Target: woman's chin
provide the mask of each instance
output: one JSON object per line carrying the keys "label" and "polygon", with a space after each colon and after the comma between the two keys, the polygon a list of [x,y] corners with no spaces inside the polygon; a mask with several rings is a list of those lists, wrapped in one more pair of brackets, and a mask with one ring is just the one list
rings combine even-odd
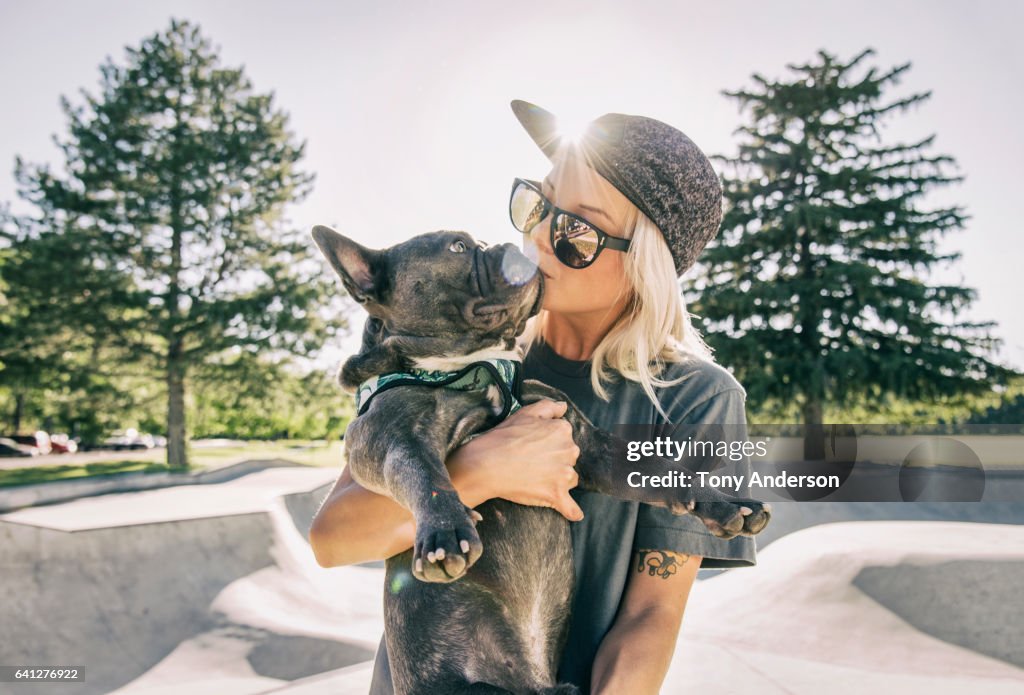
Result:
{"label": "woman's chin", "polygon": [[540,310],[559,311],[563,303],[556,290],[549,281],[546,281],[544,295],[542,299]]}
{"label": "woman's chin", "polygon": [[551,299],[545,297],[542,304],[542,310],[557,314],[569,314],[579,310],[578,308],[573,306],[571,302],[566,302],[560,301],[556,298]]}

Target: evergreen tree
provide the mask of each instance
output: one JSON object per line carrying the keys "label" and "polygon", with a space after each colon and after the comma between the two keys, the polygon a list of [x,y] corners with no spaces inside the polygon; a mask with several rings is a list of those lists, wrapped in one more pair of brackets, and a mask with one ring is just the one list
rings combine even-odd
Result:
{"label": "evergreen tree", "polygon": [[930,91],[891,100],[883,95],[910,68],[910,62],[882,71],[860,65],[874,51],[867,49],[846,63],[821,50],[813,63],[789,66],[790,78],[775,81],[753,74],[754,87],[724,94],[737,100],[749,120],[737,130],[741,137],[737,158],[717,158],[724,166],[723,186],[727,205],[719,238],[705,252],[694,313],[704,318],[717,358],[735,370],[755,407],[765,402],[798,403],[806,426],[805,456],[818,461],[824,454],[820,428],[824,403],[841,405],[863,399],[878,401],[888,394],[920,399],[986,390],[1009,373],[986,356],[998,342],[989,334],[993,324],[967,321],[960,314],[976,296],[971,288],[928,282],[928,271],[959,256],[937,251],[939,237],[964,227],[967,218],[962,207],[929,207],[924,203],[927,192],[959,181],[952,157],[930,153],[934,135],[910,144],[884,144],[879,129],[888,118],[928,99]]}
{"label": "evergreen tree", "polygon": [[[49,406],[64,401],[69,405],[68,418],[58,417],[61,429],[73,429],[93,441],[101,434],[102,408],[111,408],[111,403],[130,401],[130,393],[119,393],[110,377],[122,369],[123,351],[112,345],[116,323],[109,314],[116,311],[117,298],[125,289],[126,275],[97,273],[90,256],[89,234],[48,234],[36,221],[26,217],[16,220],[6,210],[0,211],[0,243],[0,282],[4,287],[0,310],[0,386],[10,394],[9,409],[4,413],[12,433],[22,431],[26,419],[41,425],[43,418],[53,420],[55,413]],[[78,401],[77,408],[69,401]]]}
{"label": "evergreen tree", "polygon": [[286,204],[304,198],[313,179],[298,168],[304,150],[287,127],[287,115],[274,106],[272,94],[256,94],[241,69],[222,67],[214,50],[196,26],[173,20],[169,29],[144,40],[139,48],[127,48],[123,66],[108,59],[101,67],[100,94],[83,93],[84,105],[61,101],[69,123],[69,138],[58,141],[65,161],[63,175],[18,161],[15,169],[22,197],[36,204],[40,216],[19,221],[18,243],[41,237],[73,259],[65,263],[54,257],[53,273],[79,272],[86,287],[79,320],[88,323],[129,361],[155,366],[166,382],[168,462],[172,467],[186,467],[185,389],[190,369],[229,349],[257,352],[312,353],[339,326],[316,313],[334,289],[312,254],[307,235],[289,228],[283,214]]}
{"label": "evergreen tree", "polygon": [[119,314],[123,309],[118,296],[127,290],[127,275],[97,272],[85,243],[89,235],[49,233],[33,227],[31,219],[21,218],[14,230],[0,228],[0,243],[9,242],[0,251],[0,281],[5,287],[0,303],[0,409],[12,432],[36,429],[73,433],[85,444],[95,444],[115,430],[131,427],[162,432],[164,425],[143,424],[161,422],[156,402],[165,392],[162,383],[153,381],[154,360],[132,359],[124,341],[118,338]]}

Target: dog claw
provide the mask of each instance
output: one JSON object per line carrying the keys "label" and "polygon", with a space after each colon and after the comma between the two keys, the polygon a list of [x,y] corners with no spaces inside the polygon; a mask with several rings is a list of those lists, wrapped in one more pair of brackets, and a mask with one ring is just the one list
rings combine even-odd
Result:
{"label": "dog claw", "polygon": [[466,540],[461,540],[460,543],[460,549],[461,549],[463,553],[468,553],[470,548],[470,543]]}
{"label": "dog claw", "polygon": [[748,507],[744,506],[739,509],[741,510],[740,511],[741,515],[746,516],[754,512],[753,511],[750,507]]}
{"label": "dog claw", "polygon": [[466,559],[460,555],[454,555],[444,562],[444,566],[445,572],[452,577],[458,577],[462,575],[466,568]]}
{"label": "dog claw", "polygon": [[483,519],[482,515],[478,512],[475,510],[470,510],[471,516],[474,520],[475,521],[482,521]]}

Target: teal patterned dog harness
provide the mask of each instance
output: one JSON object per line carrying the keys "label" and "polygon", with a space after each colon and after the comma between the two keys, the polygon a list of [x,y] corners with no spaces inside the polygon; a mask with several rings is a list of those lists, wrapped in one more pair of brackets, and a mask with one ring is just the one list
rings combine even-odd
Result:
{"label": "teal patterned dog harness", "polygon": [[375,376],[361,383],[356,392],[357,415],[363,414],[374,396],[391,388],[406,385],[449,388],[464,391],[485,391],[493,385],[497,387],[501,395],[502,410],[496,415],[499,422],[520,408],[521,389],[522,383],[521,362],[507,359],[492,359],[472,363],[456,371],[439,371],[414,368],[406,372],[393,372]]}

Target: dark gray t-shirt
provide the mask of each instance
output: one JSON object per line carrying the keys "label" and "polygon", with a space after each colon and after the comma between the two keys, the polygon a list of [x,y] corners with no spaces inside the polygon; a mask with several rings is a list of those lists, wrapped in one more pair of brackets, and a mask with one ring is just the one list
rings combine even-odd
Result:
{"label": "dark gray t-shirt", "polygon": [[[740,537],[727,541],[713,536],[700,521],[691,516],[675,516],[666,510],[577,489],[570,492],[585,514],[584,520],[571,525],[576,580],[575,595],[568,639],[559,668],[559,680],[572,682],[588,693],[593,662],[599,645],[613,623],[630,574],[637,571],[632,566],[633,551],[640,549],[658,549],[703,556],[701,568],[743,567],[756,565],[756,545],[753,538]],[[712,362],[695,358],[668,366],[661,377],[670,380],[687,374],[691,375],[679,384],[654,390],[668,419],[663,418],[638,384],[624,379],[605,384],[611,399],[603,401],[594,394],[590,381],[590,362],[566,360],[541,341],[531,347],[524,362],[524,378],[536,379],[563,391],[598,427],[611,431],[618,425],[676,424],[687,425],[702,423],[745,425],[744,390],[729,372]],[[385,643],[382,637],[377,653],[370,695],[393,695]],[[735,471],[749,477],[749,460],[738,464]],[[728,430],[739,438],[746,435],[743,427]]]}

